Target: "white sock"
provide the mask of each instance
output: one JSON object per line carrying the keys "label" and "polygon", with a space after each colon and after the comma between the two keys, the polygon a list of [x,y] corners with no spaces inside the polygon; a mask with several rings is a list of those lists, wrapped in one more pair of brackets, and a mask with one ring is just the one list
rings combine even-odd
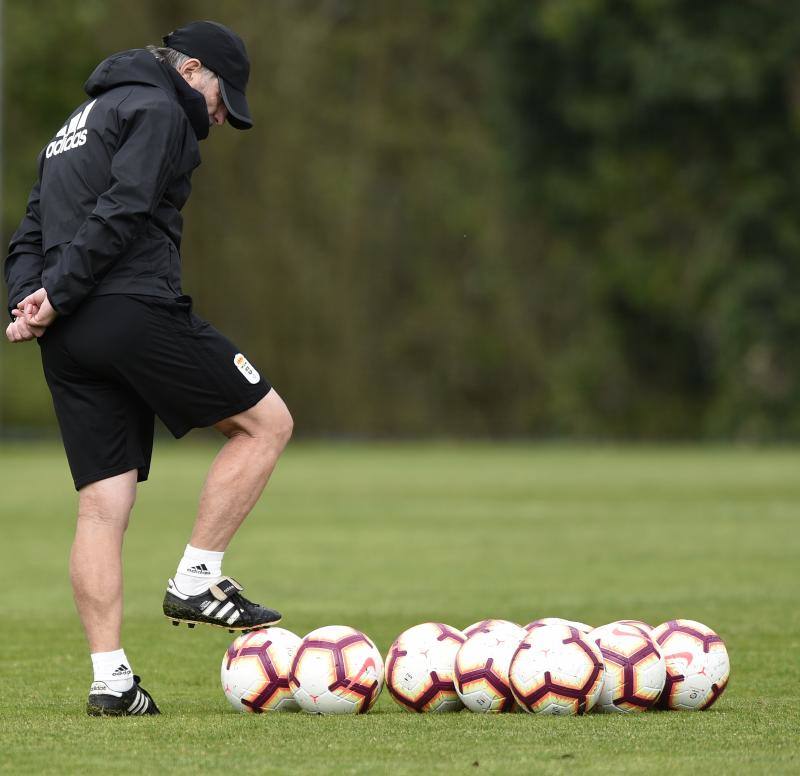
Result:
{"label": "white sock", "polygon": [[103,682],[111,689],[119,692],[123,692],[133,687],[133,673],[129,662],[125,654],[124,648],[108,652],[91,653],[95,682]]}
{"label": "white sock", "polygon": [[175,585],[180,592],[186,595],[197,595],[203,592],[222,578],[221,568],[224,552],[212,551],[200,549],[187,544],[184,554],[178,566],[174,581]]}

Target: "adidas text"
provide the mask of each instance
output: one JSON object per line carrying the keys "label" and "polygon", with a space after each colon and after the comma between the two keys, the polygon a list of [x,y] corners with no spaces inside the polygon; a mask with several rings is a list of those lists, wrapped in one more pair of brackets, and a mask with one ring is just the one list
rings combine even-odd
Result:
{"label": "adidas text", "polygon": [[46,158],[50,158],[58,155],[66,151],[82,146],[86,143],[88,130],[84,128],[90,112],[96,101],[92,101],[59,130],[55,138],[47,147],[45,153]]}
{"label": "adidas text", "polygon": [[47,158],[58,155],[65,151],[84,145],[86,141],[87,131],[88,130],[84,129],[72,135],[52,142],[47,146],[46,153]]}

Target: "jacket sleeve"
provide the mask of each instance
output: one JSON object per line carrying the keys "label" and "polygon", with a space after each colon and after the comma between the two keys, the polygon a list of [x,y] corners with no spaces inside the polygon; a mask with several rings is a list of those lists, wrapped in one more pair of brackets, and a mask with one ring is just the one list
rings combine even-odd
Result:
{"label": "jacket sleeve", "polygon": [[11,310],[26,296],[42,287],[42,272],[44,264],[44,254],[42,246],[42,237],[39,193],[40,189],[40,182],[38,179],[30,194],[25,215],[16,231],[12,236],[9,246],[9,251],[5,261],[4,273],[8,291],[8,310],[11,317]]}
{"label": "jacket sleeve", "polygon": [[124,261],[127,251],[143,233],[176,168],[183,140],[183,128],[175,108],[161,101],[126,108],[124,100],[118,108],[119,137],[111,163],[108,189],[99,196],[93,210],[86,219],[48,277],[45,285],[51,305],[62,315],[72,313],[116,261]]}

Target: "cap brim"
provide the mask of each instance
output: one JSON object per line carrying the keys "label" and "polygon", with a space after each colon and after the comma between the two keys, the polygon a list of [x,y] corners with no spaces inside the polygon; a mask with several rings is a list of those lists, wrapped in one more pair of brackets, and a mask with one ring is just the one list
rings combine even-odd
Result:
{"label": "cap brim", "polygon": [[228,122],[235,128],[241,130],[245,130],[253,127],[253,122],[251,118],[248,104],[244,93],[225,83],[222,77],[218,77],[221,95],[228,111]]}

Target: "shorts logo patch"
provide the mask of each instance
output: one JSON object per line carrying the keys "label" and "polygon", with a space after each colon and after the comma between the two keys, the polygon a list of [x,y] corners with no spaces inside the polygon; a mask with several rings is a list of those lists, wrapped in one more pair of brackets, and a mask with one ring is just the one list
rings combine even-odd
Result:
{"label": "shorts logo patch", "polygon": [[257,370],[253,367],[245,356],[238,352],[234,357],[234,363],[237,368],[251,384],[256,384],[261,380],[260,375]]}

